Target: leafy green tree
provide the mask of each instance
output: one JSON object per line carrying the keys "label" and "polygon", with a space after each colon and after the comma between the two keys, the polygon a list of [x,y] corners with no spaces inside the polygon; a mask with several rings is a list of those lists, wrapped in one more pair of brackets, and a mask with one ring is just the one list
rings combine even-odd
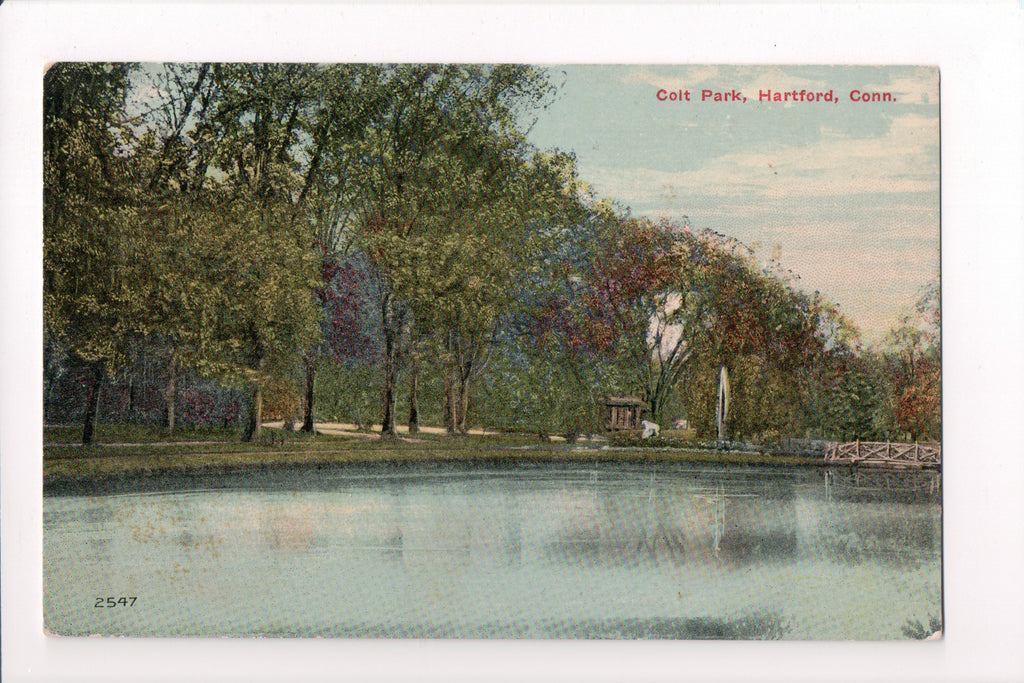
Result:
{"label": "leafy green tree", "polygon": [[502,339],[482,381],[478,411],[485,426],[511,431],[522,431],[536,434],[543,440],[560,433],[570,442],[582,435],[602,430],[601,400],[603,389],[616,381],[607,374],[612,367],[593,355],[586,359],[576,350],[563,346],[563,338],[554,334],[534,334],[539,329],[531,326],[514,339]]}
{"label": "leafy green tree", "polygon": [[147,289],[148,304],[144,313],[150,333],[149,344],[164,361],[167,370],[164,391],[164,424],[169,434],[174,432],[176,418],[176,399],[179,375],[185,368],[194,368],[203,363],[206,343],[203,337],[213,329],[203,293],[204,286],[215,274],[197,271],[203,266],[192,259],[194,232],[192,216],[202,206],[205,192],[210,189],[208,178],[215,150],[212,137],[204,132],[204,125],[217,100],[218,93],[210,64],[165,64],[137,74],[133,90],[153,91],[156,95],[134,104],[139,111],[133,118],[133,126],[142,132],[131,153],[132,167],[140,185],[147,187],[146,211],[139,217],[147,234],[146,277],[137,284]]}
{"label": "leafy green tree", "polygon": [[876,355],[863,347],[858,331],[839,311],[837,306],[823,300],[819,294],[814,293],[814,305],[819,312],[819,333],[825,345],[812,361],[798,369],[798,385],[803,407],[803,435],[814,438],[847,441],[889,438],[889,433],[880,421],[883,414],[884,385]]}
{"label": "leafy green tree", "polygon": [[472,386],[478,381],[490,358],[502,321],[512,312],[517,301],[508,295],[536,268],[550,237],[540,228],[557,219],[560,184],[558,172],[546,166],[548,159],[539,156],[528,162],[513,158],[506,169],[492,172],[488,183],[473,189],[471,198],[450,207],[426,226],[423,234],[395,245],[388,253],[399,256],[390,271],[394,281],[413,312],[418,329],[428,337],[428,347],[441,371],[446,391],[445,416],[449,433],[465,433]]}
{"label": "leafy green tree", "polygon": [[140,277],[134,266],[146,244],[138,230],[139,195],[124,152],[132,143],[132,130],[127,126],[126,99],[133,65],[59,63],[52,66],[44,78],[44,320],[48,337],[58,339],[76,357],[91,367],[82,439],[85,444],[93,443],[100,387],[104,374],[123,366],[128,361],[128,346],[133,338],[146,332],[137,313],[146,305],[143,294],[134,286]]}
{"label": "leafy green tree", "polygon": [[317,334],[318,313],[311,294],[317,283],[317,259],[309,247],[308,225],[287,220],[288,207],[259,210],[243,198],[228,193],[223,196],[209,196],[203,204],[193,204],[179,231],[164,231],[169,242],[179,245],[178,253],[167,251],[162,266],[182,278],[174,294],[193,325],[182,329],[195,330],[180,338],[181,348],[190,348],[189,365],[204,376],[215,377],[228,384],[248,387],[251,396],[245,438],[256,439],[262,418],[263,387],[267,381],[296,373],[301,351]]}
{"label": "leafy green tree", "polygon": [[[184,368],[250,385],[252,397],[246,439],[256,438],[260,427],[261,384],[272,372],[291,371],[293,352],[288,345],[306,343],[317,316],[306,300],[312,298],[312,218],[305,201],[317,171],[317,146],[308,144],[312,129],[318,125],[317,107],[322,98],[318,67],[306,65],[173,64],[148,67],[124,85],[137,93],[128,130],[134,135],[117,150],[137,189],[132,228],[145,239],[131,259],[140,273],[130,287],[145,303],[123,318],[145,328],[149,342],[167,361],[165,413],[168,430],[173,430],[177,374]],[[122,236],[114,238],[122,247],[130,242]]]}
{"label": "leafy green tree", "polygon": [[318,256],[314,251],[313,224],[304,201],[313,177],[307,137],[316,120],[318,68],[312,65],[223,64],[212,67],[218,98],[200,135],[213,137],[214,199],[204,209],[205,222],[224,244],[226,263],[220,264],[220,280],[210,283],[211,292],[216,298],[220,356],[223,372],[250,385],[251,398],[244,440],[257,439],[262,419],[262,386],[271,374],[293,371],[300,353],[316,340],[318,312],[314,304],[314,291],[318,284]]}
{"label": "leafy green tree", "polygon": [[544,232],[546,239],[535,269],[519,278],[510,292],[513,302],[510,316],[502,323],[500,337],[502,343],[497,364],[487,381],[485,408],[492,422],[508,429],[526,428],[543,436],[561,432],[568,438],[602,429],[601,401],[605,394],[621,391],[628,384],[616,358],[615,348],[589,316],[593,293],[591,282],[585,277],[602,234],[615,210],[609,203],[595,201],[588,188],[577,179],[573,157],[556,153],[551,158],[552,169],[557,169],[563,200],[560,210],[554,213]]}
{"label": "leafy green tree", "polygon": [[362,227],[362,247],[377,267],[380,317],[384,338],[383,436],[393,436],[398,372],[413,324],[420,338],[427,337],[446,387],[446,423],[450,433],[465,432],[471,383],[485,362],[505,296],[503,289],[519,264],[525,264],[536,245],[529,232],[543,199],[531,195],[543,174],[527,156],[519,112],[540,102],[550,89],[540,72],[526,66],[414,65],[389,68],[380,74],[383,98],[372,105],[379,113],[352,150],[360,161],[354,166],[356,215]]}
{"label": "leafy green tree", "polygon": [[331,337],[339,331],[329,321],[339,302],[332,298],[332,273],[355,252],[358,227],[354,218],[353,198],[357,193],[351,168],[360,161],[353,152],[353,144],[374,118],[376,110],[373,106],[382,95],[379,76],[382,67],[374,65],[333,64],[320,66],[308,84],[311,102],[301,126],[305,145],[301,187],[294,204],[313,226],[313,247],[320,258],[321,282],[316,290],[318,303],[324,315],[323,334],[304,354],[303,431],[313,432],[316,397],[320,394],[315,387],[318,363],[323,359],[330,358],[337,340]]}

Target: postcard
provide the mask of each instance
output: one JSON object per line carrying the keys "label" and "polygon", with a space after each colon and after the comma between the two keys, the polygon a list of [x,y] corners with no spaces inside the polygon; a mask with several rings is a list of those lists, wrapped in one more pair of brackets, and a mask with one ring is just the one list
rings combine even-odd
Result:
{"label": "postcard", "polygon": [[59,62],[44,76],[44,404],[43,557],[45,630],[54,637],[109,636],[441,639],[926,640],[943,637],[939,72],[934,66],[154,63]]}

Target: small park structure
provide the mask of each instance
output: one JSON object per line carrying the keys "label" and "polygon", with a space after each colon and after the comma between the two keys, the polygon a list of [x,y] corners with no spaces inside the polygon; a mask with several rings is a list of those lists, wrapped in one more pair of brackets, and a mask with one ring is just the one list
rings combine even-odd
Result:
{"label": "small park structure", "polygon": [[611,431],[640,430],[644,414],[649,408],[644,400],[634,397],[616,397],[610,396],[605,399],[604,425],[606,430]]}
{"label": "small park structure", "polygon": [[941,446],[937,444],[930,444],[882,442],[868,442],[856,441],[845,443],[833,443],[827,449],[825,455],[825,463],[861,465],[888,467],[941,467]]}

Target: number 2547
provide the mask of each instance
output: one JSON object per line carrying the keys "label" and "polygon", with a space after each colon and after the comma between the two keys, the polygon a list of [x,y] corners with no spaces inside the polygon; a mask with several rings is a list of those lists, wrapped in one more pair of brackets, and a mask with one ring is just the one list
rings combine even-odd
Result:
{"label": "number 2547", "polygon": [[94,608],[113,608],[121,606],[124,607],[130,607],[134,605],[137,598],[136,596],[122,596],[120,597],[98,597],[95,599]]}

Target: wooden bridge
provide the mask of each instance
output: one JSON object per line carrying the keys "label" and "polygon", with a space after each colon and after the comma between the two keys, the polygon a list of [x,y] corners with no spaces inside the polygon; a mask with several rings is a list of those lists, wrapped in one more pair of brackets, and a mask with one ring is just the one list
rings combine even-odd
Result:
{"label": "wooden bridge", "polygon": [[858,441],[846,443],[833,443],[826,449],[825,462],[829,463],[899,467],[941,467],[941,446],[932,444],[913,444],[886,442],[865,442]]}

